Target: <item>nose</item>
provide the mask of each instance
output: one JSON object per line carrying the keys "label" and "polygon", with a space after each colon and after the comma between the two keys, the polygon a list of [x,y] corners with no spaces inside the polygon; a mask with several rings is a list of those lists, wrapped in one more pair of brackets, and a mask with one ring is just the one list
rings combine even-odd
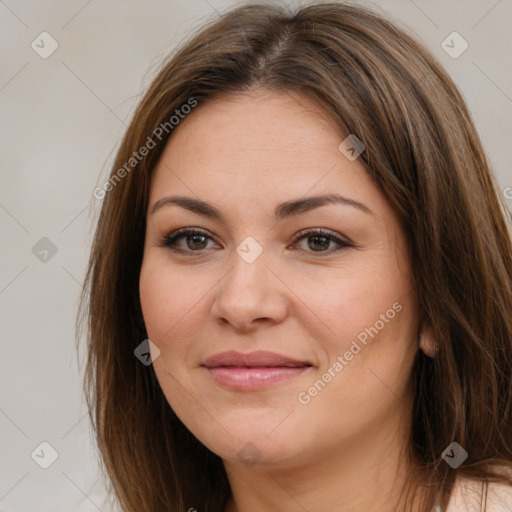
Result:
{"label": "nose", "polygon": [[235,330],[247,332],[252,330],[265,323],[270,325],[281,322],[285,319],[289,308],[288,296],[289,290],[279,273],[263,254],[250,263],[235,253],[232,266],[224,278],[215,289],[216,294],[211,311],[217,321],[224,324],[224,328],[229,325]]}

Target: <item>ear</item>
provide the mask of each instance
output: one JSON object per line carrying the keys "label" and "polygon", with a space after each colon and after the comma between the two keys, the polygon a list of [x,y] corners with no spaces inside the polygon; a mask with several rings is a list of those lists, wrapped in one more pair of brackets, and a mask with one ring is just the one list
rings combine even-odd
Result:
{"label": "ear", "polygon": [[429,357],[434,358],[436,354],[437,350],[437,344],[433,338],[432,330],[430,326],[426,326],[421,329],[420,334],[420,340],[419,347],[422,352]]}

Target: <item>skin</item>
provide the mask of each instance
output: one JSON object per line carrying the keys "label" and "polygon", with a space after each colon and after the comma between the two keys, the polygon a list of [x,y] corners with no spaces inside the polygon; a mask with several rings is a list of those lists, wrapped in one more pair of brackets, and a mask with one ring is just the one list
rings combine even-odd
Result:
{"label": "skin", "polygon": [[[382,193],[371,180],[359,158],[350,162],[337,148],[345,137],[318,106],[295,94],[253,90],[249,93],[222,97],[197,107],[174,131],[152,176],[143,262],[140,277],[140,297],[148,336],[161,352],[154,362],[155,374],[170,405],[195,437],[223,459],[233,492],[227,512],[320,510],[343,511],[394,511],[407,473],[404,451],[410,429],[411,369],[416,351],[418,330],[405,237],[398,219]],[[312,363],[312,367],[298,376],[261,391],[232,391],[219,386],[200,364],[208,357],[227,350],[269,350]],[[308,404],[299,403],[297,394],[308,390],[350,347],[357,335],[377,322],[396,302],[402,309],[355,355]],[[352,206],[337,204],[327,205],[277,222],[272,215],[276,205],[284,201],[335,192],[361,202],[371,210],[371,215]],[[176,205],[165,205],[151,215],[153,204],[168,195],[188,196],[213,203],[223,214],[225,222],[200,215]],[[174,253],[159,240],[183,227],[203,228],[211,238],[188,241],[184,236],[176,244],[189,255]],[[305,228],[324,228],[355,245],[334,253],[339,246],[335,241],[315,244],[315,234],[297,241],[296,234]],[[241,258],[235,249],[249,236],[257,240],[263,251],[252,264]],[[261,458],[251,466],[236,454],[248,443],[254,444]]]}

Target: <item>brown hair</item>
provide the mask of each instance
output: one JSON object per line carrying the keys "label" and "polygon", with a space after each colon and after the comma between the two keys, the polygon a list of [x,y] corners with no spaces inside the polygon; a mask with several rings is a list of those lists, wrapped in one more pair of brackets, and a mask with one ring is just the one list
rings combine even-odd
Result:
{"label": "brown hair", "polygon": [[[179,107],[196,100],[200,105],[219,95],[242,92],[257,87],[279,92],[295,91],[316,101],[347,134],[355,134],[367,147],[360,157],[369,174],[401,218],[407,239],[420,325],[429,325],[439,348],[434,360],[419,352],[413,367],[414,401],[409,459],[411,480],[408,494],[421,486],[426,493],[421,509],[428,511],[436,504],[447,505],[456,476],[479,480],[512,483],[503,470],[512,467],[512,252],[510,232],[505,219],[505,204],[499,193],[471,116],[455,84],[434,57],[406,31],[370,9],[345,3],[311,4],[292,13],[282,7],[255,4],[236,8],[211,22],[166,61],[139,104],[118,151],[111,178],[152,138],[156,145],[106,190],[92,247],[78,320],[78,333],[86,322],[88,353],[84,386],[100,453],[115,496],[125,512],[187,511],[193,505],[198,511],[223,512],[231,489],[221,460],[198,441],[173,413],[158,383],[152,366],[144,366],[134,355],[135,348],[147,337],[140,305],[138,286],[142,258],[151,174],[173,129],[168,121]],[[454,471],[440,455],[455,440],[470,453],[466,461]],[[154,135],[158,126],[167,127],[161,139]]]}

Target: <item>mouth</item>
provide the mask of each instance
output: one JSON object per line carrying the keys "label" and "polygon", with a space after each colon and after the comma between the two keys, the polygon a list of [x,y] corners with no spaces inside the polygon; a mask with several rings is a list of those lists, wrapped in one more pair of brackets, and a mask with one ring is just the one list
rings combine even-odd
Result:
{"label": "mouth", "polygon": [[245,354],[234,351],[230,351],[215,355],[205,360],[201,366],[205,368],[216,383],[226,388],[241,391],[254,391],[261,390],[294,378],[306,371],[313,366],[310,362],[299,360],[271,352],[259,351]]}

